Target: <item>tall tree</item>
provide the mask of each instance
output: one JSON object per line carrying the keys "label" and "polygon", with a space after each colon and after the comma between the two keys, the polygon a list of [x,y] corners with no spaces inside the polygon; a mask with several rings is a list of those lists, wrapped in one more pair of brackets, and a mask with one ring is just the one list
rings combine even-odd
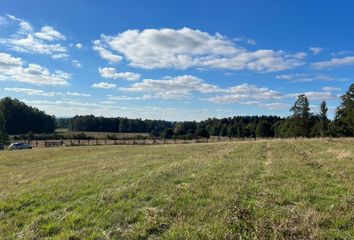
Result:
{"label": "tall tree", "polygon": [[337,109],[335,121],[336,129],[341,135],[348,136],[354,136],[354,84],[351,84],[347,93],[340,97],[342,101],[341,104]]}
{"label": "tall tree", "polygon": [[296,136],[302,136],[309,137],[310,135],[310,131],[309,120],[311,113],[310,114],[309,102],[307,98],[304,94],[300,94],[302,95],[299,95],[294,105],[294,106],[289,110],[293,112],[292,119],[292,126],[293,134]]}
{"label": "tall tree", "polygon": [[6,120],[4,115],[1,109],[0,110],[0,143],[6,141],[8,137],[7,136],[7,135],[5,127],[6,126],[5,123]]}
{"label": "tall tree", "polygon": [[319,115],[320,121],[320,133],[321,137],[323,137],[327,136],[328,132],[328,125],[329,121],[327,117],[328,107],[327,109],[326,101],[323,101],[320,105],[320,111]]}
{"label": "tall tree", "polygon": [[257,137],[269,137],[270,135],[270,127],[268,123],[267,125],[267,122],[263,120],[260,120],[257,125],[256,129],[256,133],[255,131]]}

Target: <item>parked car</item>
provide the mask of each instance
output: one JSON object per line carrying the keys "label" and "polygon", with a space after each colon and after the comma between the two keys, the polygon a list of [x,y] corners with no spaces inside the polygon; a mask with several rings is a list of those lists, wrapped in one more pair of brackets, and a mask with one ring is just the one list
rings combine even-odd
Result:
{"label": "parked car", "polygon": [[5,145],[1,143],[0,144],[0,150],[4,150],[5,149]]}
{"label": "parked car", "polygon": [[32,148],[29,144],[25,143],[21,143],[15,142],[17,143],[12,143],[9,147],[10,150],[14,150],[27,149],[32,149]]}

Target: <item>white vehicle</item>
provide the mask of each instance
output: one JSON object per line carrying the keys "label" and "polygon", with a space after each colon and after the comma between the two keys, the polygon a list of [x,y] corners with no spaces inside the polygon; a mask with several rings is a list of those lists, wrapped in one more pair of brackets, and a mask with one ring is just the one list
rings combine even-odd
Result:
{"label": "white vehicle", "polygon": [[29,144],[25,143],[21,143],[15,142],[17,143],[12,143],[9,147],[10,150],[15,150],[28,149],[32,149],[32,148]]}

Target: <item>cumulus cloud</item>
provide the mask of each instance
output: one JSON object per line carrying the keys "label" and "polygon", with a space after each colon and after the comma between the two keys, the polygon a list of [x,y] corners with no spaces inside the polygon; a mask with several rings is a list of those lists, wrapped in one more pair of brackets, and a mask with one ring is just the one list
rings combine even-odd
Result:
{"label": "cumulus cloud", "polygon": [[111,52],[111,51],[104,47],[104,45],[101,40],[96,40],[95,42],[94,40],[94,45],[93,50],[97,51],[102,58],[110,62],[111,63],[116,63],[120,62],[123,58],[122,56],[118,55],[115,54]]}
{"label": "cumulus cloud", "polygon": [[313,55],[316,55],[322,52],[323,50],[323,48],[319,47],[310,47],[310,51],[311,51]]}
{"label": "cumulus cloud", "polygon": [[80,43],[76,43],[78,44],[75,44],[75,47],[78,49],[80,49],[84,46]]}
{"label": "cumulus cloud", "polygon": [[36,32],[35,31],[34,36],[40,39],[49,41],[60,40],[66,40],[66,37],[62,34],[53,28],[54,27],[49,26],[45,26],[43,27],[42,27],[40,32]]}
{"label": "cumulus cloud", "polygon": [[265,100],[278,100],[282,98],[282,94],[280,92],[263,87],[259,87],[249,84],[242,84],[226,88],[222,88],[218,86],[207,83],[201,79],[190,75],[185,75],[181,76],[164,78],[159,80],[153,79],[145,79],[141,82],[132,84],[130,87],[120,88],[122,91],[134,93],[145,93],[140,97],[122,97],[120,96],[116,99],[112,96],[108,99],[112,100],[132,100],[160,98],[165,99],[181,99],[190,97],[192,93],[211,94],[218,94],[218,95],[202,99],[200,100],[206,100],[211,102],[220,104],[237,103],[245,104],[246,102],[257,101],[262,101],[263,105]]}
{"label": "cumulus cloud", "polygon": [[133,66],[147,69],[164,68],[184,69],[192,67],[203,68],[239,70],[249,70],[263,72],[279,71],[296,67],[304,64],[305,53],[290,54],[283,51],[267,50],[248,51],[248,50],[239,46],[234,42],[219,34],[211,35],[208,33],[188,28],[177,29],[163,29],[128,30],[115,36],[102,35],[99,40],[94,41],[94,49],[105,59],[111,62],[119,62],[124,58]]}
{"label": "cumulus cloud", "polygon": [[114,79],[124,79],[130,81],[136,81],[140,79],[141,75],[141,74],[130,72],[117,72],[117,70],[116,69],[112,67],[108,67],[102,68],[99,67],[98,69],[100,74],[103,78]]}
{"label": "cumulus cloud", "polygon": [[40,31],[35,32],[31,24],[22,19],[16,17],[11,15],[7,15],[4,17],[8,21],[17,24],[17,32],[9,36],[0,38],[0,43],[14,51],[32,53],[39,54],[43,54],[54,55],[53,59],[63,58],[64,54],[67,56],[67,49],[58,42],[59,41],[66,40],[66,36],[61,33],[50,26],[46,26],[42,27]]}
{"label": "cumulus cloud", "polygon": [[22,82],[30,83],[40,85],[67,85],[70,78],[70,74],[63,72],[58,70],[53,73],[51,73],[48,69],[37,64],[33,64],[31,63],[26,67],[22,59],[14,57],[12,55],[5,53],[0,53],[0,80],[12,80]]}
{"label": "cumulus cloud", "polygon": [[91,86],[94,88],[109,89],[111,89],[116,88],[116,84],[112,84],[105,82],[98,82],[100,83],[95,83]]}
{"label": "cumulus cloud", "polygon": [[135,83],[132,86],[119,89],[128,92],[141,92],[148,93],[148,95],[145,95],[145,98],[160,98],[164,99],[183,98],[190,96],[191,92],[209,93],[222,92],[222,89],[214,85],[206,83],[201,79],[194,76],[188,75],[179,76],[170,78],[166,78],[158,80],[154,79],[145,79],[141,82]]}
{"label": "cumulus cloud", "polygon": [[327,61],[323,61],[312,63],[312,67],[319,69],[330,68],[338,67],[343,66],[350,65],[354,65],[354,56],[345,56],[347,57],[339,58],[333,58]]}
{"label": "cumulus cloud", "polygon": [[244,83],[245,84],[238,85],[224,90],[225,94],[211,97],[211,98],[204,99],[212,102],[221,104],[240,103],[246,104],[252,102],[257,101],[258,106],[261,103],[258,101],[271,100],[277,100],[282,98],[282,94],[280,92],[264,87],[259,87],[255,85]]}

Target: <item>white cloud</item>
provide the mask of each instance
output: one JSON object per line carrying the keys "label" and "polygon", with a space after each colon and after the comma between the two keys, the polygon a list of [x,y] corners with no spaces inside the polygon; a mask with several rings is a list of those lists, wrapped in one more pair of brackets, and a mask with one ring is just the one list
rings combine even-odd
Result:
{"label": "white cloud", "polygon": [[116,88],[116,84],[112,84],[105,82],[101,82],[99,83],[95,83],[91,86],[94,88],[109,89],[111,89]]}
{"label": "white cloud", "polygon": [[60,40],[66,40],[66,37],[62,34],[53,28],[54,27],[49,26],[45,26],[43,27],[42,27],[40,32],[38,32],[34,33],[34,36],[40,39],[49,41]]}
{"label": "white cloud", "polygon": [[75,47],[78,49],[80,49],[84,46],[80,43],[76,43],[78,44],[75,44]]}
{"label": "white cloud", "polygon": [[309,48],[313,55],[316,55],[322,52],[323,50],[323,48],[319,47],[311,47]]}
{"label": "white cloud", "polygon": [[102,41],[97,40],[95,42],[94,40],[94,45],[93,50],[97,51],[102,58],[109,61],[111,63],[116,63],[120,62],[123,58],[124,57],[115,54],[105,48],[101,42]]}
{"label": "white cloud", "polygon": [[331,53],[332,56],[337,56],[348,55],[352,55],[354,52],[352,51],[344,50],[340,50],[342,51],[339,51]]}
{"label": "white cloud", "polygon": [[326,92],[336,91],[340,91],[342,89],[338,87],[323,87],[322,90]]}
{"label": "white cloud", "polygon": [[135,83],[130,87],[119,89],[128,92],[141,92],[148,93],[148,95],[145,95],[145,98],[160,98],[164,99],[183,98],[190,96],[191,92],[209,93],[222,92],[223,90],[216,86],[206,83],[201,79],[190,75],[185,75],[169,78],[165,78],[160,80],[150,79],[145,79],[141,82]]}
{"label": "white cloud", "polygon": [[[280,92],[266,88],[248,84],[243,84],[227,88],[221,88],[218,86],[207,83],[201,79],[190,75],[184,75],[182,76],[164,78],[159,80],[151,79],[145,79],[141,82],[132,84],[130,87],[120,88],[120,90],[127,92],[135,92],[133,93],[141,92],[146,94],[140,97],[130,98],[129,100],[134,99],[151,99],[155,98],[170,99],[181,99],[189,97],[194,92],[205,94],[222,94],[204,99],[200,99],[217,103],[242,103],[252,101],[278,100],[282,98],[282,94]],[[125,96],[123,100],[128,100]],[[120,96],[118,100],[121,100]],[[114,100],[111,97],[110,100]]]}
{"label": "white cloud", "polygon": [[107,67],[103,68],[100,68],[98,69],[100,74],[103,78],[114,79],[125,79],[129,81],[136,81],[140,79],[141,75],[142,74],[139,74],[131,72],[120,72],[118,73],[115,68],[111,67]]}
{"label": "white cloud", "polygon": [[21,58],[14,57],[9,54],[5,53],[0,53],[0,80],[12,80],[22,82],[30,83],[40,85],[67,85],[70,78],[70,74],[63,72],[58,70],[53,73],[51,73],[48,69],[37,64],[29,64],[26,68]]}
{"label": "white cloud", "polygon": [[205,99],[214,103],[223,104],[238,103],[245,104],[256,101],[258,106],[261,103],[258,101],[273,100],[277,100],[282,98],[282,94],[280,92],[264,87],[257,87],[257,86],[244,83],[240,85],[228,88],[224,90],[225,94]]}
{"label": "white cloud", "polygon": [[284,103],[281,103],[276,102],[272,103],[260,104],[259,107],[263,107],[270,110],[274,110],[285,109],[289,108],[289,105]]}
{"label": "white cloud", "polygon": [[77,97],[81,96],[88,97],[91,95],[89,94],[84,93],[72,92],[67,92],[66,94],[70,96],[79,96]]}
{"label": "white cloud", "polygon": [[17,24],[18,28],[16,33],[9,36],[0,38],[0,43],[14,51],[31,53],[40,54],[44,54],[53,55],[54,59],[62,58],[63,54],[67,54],[67,49],[56,41],[66,40],[66,36],[65,36],[50,26],[43,26],[39,32],[35,32],[31,24],[21,19],[11,15],[7,15],[6,18],[7,20]]}
{"label": "white cloud", "polygon": [[299,73],[290,73],[292,74],[288,74],[276,75],[277,80],[278,79],[285,80],[292,82],[303,82],[322,81],[345,81],[346,79],[341,78],[337,78],[335,77],[322,74],[317,74]]}
{"label": "white cloud", "polygon": [[62,95],[62,94],[54,92],[46,92],[42,90],[27,88],[4,88],[5,91],[9,91],[17,93],[23,93],[32,96],[41,96],[52,97],[58,95]]}
{"label": "white cloud", "polygon": [[313,101],[320,100],[318,101],[327,100],[338,99],[339,97],[339,95],[331,93],[332,92],[322,91],[324,92],[312,91],[307,91],[309,92],[297,93],[293,93],[286,95],[289,97],[297,97],[302,94],[304,94],[310,100],[315,100]]}
{"label": "white cloud", "polygon": [[7,14],[5,17],[2,17],[6,20],[4,20],[7,24],[9,21],[13,21],[19,24],[19,29],[18,33],[23,34],[25,34],[33,31],[32,25],[24,20],[16,17],[12,15]]}
{"label": "white cloud", "polygon": [[116,96],[108,95],[108,99],[110,100],[117,101],[123,101],[136,100],[140,100],[140,98],[138,97],[121,96]]}
{"label": "white cloud", "polygon": [[306,55],[305,53],[289,54],[283,51],[265,50],[250,51],[235,44],[236,43],[219,34],[211,35],[208,33],[187,28],[177,30],[165,29],[128,30],[115,36],[111,36],[101,35],[101,39],[94,41],[94,50],[98,51],[102,58],[109,60],[111,62],[119,62],[124,58],[133,66],[147,69],[162,68],[186,69],[191,67],[238,70],[249,70],[263,72],[279,71],[296,67],[304,64],[303,59]]}
{"label": "white cloud", "polygon": [[354,65],[354,56],[345,56],[347,57],[339,58],[333,58],[327,61],[323,61],[312,63],[312,67],[319,69],[327,68],[331,68],[343,66],[350,65]]}
{"label": "white cloud", "polygon": [[60,54],[55,54],[51,56],[53,59],[66,59],[70,56],[68,54],[64,53],[58,53]]}
{"label": "white cloud", "polygon": [[82,66],[82,64],[77,60],[72,60],[73,67],[74,66],[78,68],[81,68]]}

